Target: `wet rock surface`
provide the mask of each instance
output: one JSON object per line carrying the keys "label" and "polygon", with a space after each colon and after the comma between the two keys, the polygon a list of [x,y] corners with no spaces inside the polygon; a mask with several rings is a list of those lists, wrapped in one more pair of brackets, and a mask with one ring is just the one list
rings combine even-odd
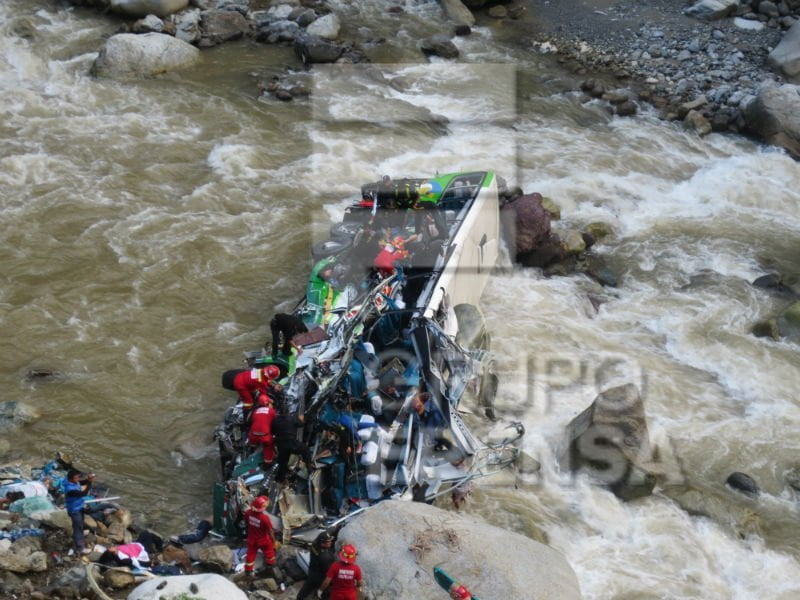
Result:
{"label": "wet rock surface", "polygon": [[[440,509],[423,503],[396,501],[386,501],[378,504],[347,524],[339,536],[339,540],[371,551],[359,556],[358,562],[365,572],[368,597],[381,598],[437,598],[447,596],[433,580],[431,574],[435,566],[441,566],[454,578],[465,583],[480,598],[527,598],[568,600],[581,597],[577,579],[566,559],[555,550],[517,533],[501,530],[468,516]],[[394,531],[397,535],[385,536],[385,531]]]}
{"label": "wet rock surface", "polygon": [[589,407],[571,421],[567,427],[567,440],[561,455],[562,465],[576,472],[584,472],[604,483],[621,498],[628,499],[651,494],[656,480],[641,466],[652,462],[653,456],[643,403],[638,391],[634,385],[628,384],[606,390],[599,395]]}

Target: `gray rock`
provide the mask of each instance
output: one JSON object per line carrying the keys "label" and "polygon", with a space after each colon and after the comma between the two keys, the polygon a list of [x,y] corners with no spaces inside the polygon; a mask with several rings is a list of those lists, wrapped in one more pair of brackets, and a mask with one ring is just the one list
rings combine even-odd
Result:
{"label": "gray rock", "polygon": [[175,37],[187,43],[193,44],[197,43],[201,36],[200,24],[201,14],[200,10],[194,9],[182,11],[178,14],[171,17],[173,23],[175,28]]}
{"label": "gray rock", "polygon": [[199,50],[187,43],[174,37],[163,34],[151,33],[143,35],[125,34],[113,35],[106,41],[92,67],[92,74],[99,77],[120,78],[137,78],[153,76],[195,64],[199,59]]}
{"label": "gray rock", "polygon": [[784,35],[780,42],[769,54],[767,61],[771,68],[785,77],[789,82],[797,84],[800,83],[800,22],[793,25]]}
{"label": "gray rock", "polygon": [[305,9],[298,13],[293,19],[300,27],[306,27],[310,24],[317,18],[316,14],[314,10],[309,8],[310,9]]}
{"label": "gray rock", "polygon": [[150,14],[160,17],[165,17],[184,9],[188,6],[190,0],[110,0],[110,8],[117,13],[128,17],[143,18]]}
{"label": "gray rock", "polygon": [[726,479],[726,484],[735,490],[750,495],[758,495],[760,491],[758,485],[752,477],[744,473],[738,472],[734,472]]}
{"label": "gray rock", "polygon": [[746,93],[740,90],[734,92],[727,98],[726,103],[727,104],[734,107],[739,106],[746,97]]}
{"label": "gray rock", "polygon": [[420,50],[426,55],[434,55],[449,59],[457,58],[459,55],[459,50],[451,40],[445,34],[437,34],[420,43]]}
{"label": "gray rock", "polygon": [[247,594],[226,578],[216,574],[203,574],[197,575],[158,577],[146,581],[135,588],[128,596],[128,600],[158,600],[179,597],[196,598],[234,600],[248,600]]}
{"label": "gray rock", "polygon": [[577,472],[584,472],[608,486],[615,494],[624,499],[634,498],[651,493],[656,479],[647,475],[646,468],[653,460],[643,403],[635,386],[628,384],[606,390],[597,396],[591,405],[567,425],[566,443],[560,453],[561,466]]}
{"label": "gray rock", "polygon": [[459,0],[441,0],[441,3],[444,10],[449,19],[457,25],[465,25],[470,27],[475,24],[475,18],[471,11]]}
{"label": "gray rock", "polygon": [[9,401],[0,403],[0,431],[6,431],[17,428],[34,421],[39,418],[40,414],[38,410],[29,404],[17,401]]}
{"label": "gray rock", "polygon": [[249,0],[191,0],[191,4],[192,4],[203,10],[220,10],[237,11],[245,15],[249,10]]}
{"label": "gray rock", "polygon": [[142,19],[135,22],[133,26],[133,32],[142,34],[151,32],[160,33],[164,31],[164,22],[158,17],[151,14]]}
{"label": "gray rock", "polygon": [[707,104],[708,100],[705,95],[702,95],[689,102],[684,103],[680,106],[678,110],[678,114],[681,119],[684,119],[689,112]]}
{"label": "gray rock", "polygon": [[791,29],[796,23],[800,22],[798,18],[787,16],[783,17],[779,20],[780,26],[784,29]]}
{"label": "gray rock", "polygon": [[306,30],[309,35],[328,40],[336,40],[338,37],[341,25],[338,17],[333,12],[317,19],[307,26]]}
{"label": "gray rock", "polygon": [[58,575],[53,581],[49,589],[50,596],[56,596],[64,598],[69,598],[83,596],[87,595],[89,587],[85,567],[74,567],[65,572]]}
{"label": "gray rock", "polygon": [[454,578],[465,583],[473,593],[482,598],[557,600],[573,600],[581,597],[577,579],[571,567],[561,554],[549,547],[515,532],[502,530],[465,515],[444,510],[422,503],[395,501],[385,501],[374,506],[347,523],[339,535],[339,542],[354,544],[360,552],[358,562],[366,575],[367,598],[411,598],[422,600],[443,598],[447,595],[432,579],[433,568],[438,565]]}
{"label": "gray rock", "polygon": [[615,107],[615,113],[619,116],[634,116],[637,112],[637,106],[634,102],[630,100],[626,100]]}
{"label": "gray rock", "polygon": [[579,254],[585,251],[586,248],[586,244],[580,231],[572,229],[559,231],[555,232],[561,240],[566,252],[568,255],[575,254]]}
{"label": "gray rock", "polygon": [[606,223],[597,221],[599,222],[593,222],[585,226],[584,231],[588,233],[597,241],[609,236],[613,235],[613,228]]}
{"label": "gray rock", "polygon": [[747,31],[760,31],[764,29],[765,25],[759,21],[755,20],[740,18],[738,17],[733,19],[734,26],[740,29]]}
{"label": "gray rock", "polygon": [[776,319],[768,319],[768,320],[756,322],[751,329],[752,334],[757,337],[765,337],[770,338],[776,341],[780,339],[780,334],[778,328]]}
{"label": "gray rock", "polygon": [[769,0],[764,0],[759,2],[757,6],[758,13],[766,16],[770,18],[776,18],[780,16],[777,5]]}
{"label": "gray rock", "polygon": [[704,136],[710,133],[713,129],[711,124],[701,112],[691,109],[684,119],[684,125],[693,130],[700,136]]}
{"label": "gray rock", "polygon": [[288,20],[282,20],[270,23],[265,26],[259,27],[256,36],[256,40],[260,42],[272,43],[285,42],[293,42],[301,33],[301,26],[296,22]]}
{"label": "gray rock", "polygon": [[54,528],[61,529],[71,535],[72,531],[72,525],[71,520],[65,509],[58,509],[49,511],[36,512],[31,515],[31,518],[37,521],[41,524]]}
{"label": "gray rock", "polygon": [[198,554],[198,559],[202,562],[217,566],[225,573],[230,572],[232,568],[234,559],[232,550],[227,545],[218,544],[211,546],[205,547],[200,550]]}
{"label": "gray rock", "polygon": [[107,586],[113,589],[123,589],[132,585],[135,583],[135,577],[132,572],[125,570],[116,569],[112,570],[107,570],[104,576],[104,581]]}
{"label": "gray rock", "polygon": [[294,10],[294,7],[286,3],[282,3],[271,7],[267,13],[271,18],[276,20],[281,19],[288,19]]}
{"label": "gray rock", "polygon": [[792,304],[781,313],[777,320],[777,325],[780,335],[795,343],[800,344],[800,300]]}
{"label": "gray rock", "polygon": [[781,85],[769,84],[760,88],[758,94],[755,99],[744,107],[743,114],[748,131],[758,136],[768,143],[785,148],[795,157],[800,158],[800,86],[788,84]]}
{"label": "gray rock", "polygon": [[768,288],[773,288],[778,286],[782,284],[782,276],[777,273],[766,274],[755,279],[752,283],[753,287]]}
{"label": "gray rock", "polygon": [[596,256],[589,259],[586,269],[586,273],[600,284],[607,287],[618,287],[618,279],[616,274],[605,264],[603,260]]}
{"label": "gray rock", "polygon": [[0,551],[0,570],[11,571],[17,573],[42,572],[47,570],[47,554],[40,550],[35,550],[32,552],[24,545],[18,546],[14,542],[8,551]]}
{"label": "gray rock", "polygon": [[334,63],[342,54],[344,49],[340,46],[332,42],[313,36],[304,34],[297,37],[294,43],[294,50],[296,55],[305,63]]}
{"label": "gray rock", "polygon": [[250,26],[246,18],[240,13],[235,11],[211,10],[202,13],[200,23],[201,37],[206,40],[212,45],[222,44],[223,43],[240,39],[250,31]]}
{"label": "gray rock", "polygon": [[701,0],[683,12],[689,16],[706,21],[712,21],[724,18],[733,14],[736,10],[739,4],[739,0]]}
{"label": "gray rock", "polygon": [[731,122],[736,118],[729,110],[722,108],[712,115],[710,122],[712,131],[727,131]]}

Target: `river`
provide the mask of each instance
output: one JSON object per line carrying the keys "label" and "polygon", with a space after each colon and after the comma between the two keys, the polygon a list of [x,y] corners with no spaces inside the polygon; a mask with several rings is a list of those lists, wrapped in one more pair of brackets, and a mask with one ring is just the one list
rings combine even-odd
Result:
{"label": "river", "polygon": [[[596,247],[620,277],[618,289],[601,289],[582,276],[545,278],[537,271],[505,266],[494,275],[483,299],[501,377],[498,406],[526,421],[525,450],[543,462],[542,472],[518,489],[488,483],[475,491],[469,509],[495,522],[545,539],[568,557],[586,598],[794,598],[800,595],[800,543],[797,499],[783,481],[800,452],[799,347],[750,335],[751,324],[776,313],[787,302],[749,284],[771,269],[800,279],[800,166],[785,155],[741,137],[713,134],[701,139],[643,107],[635,118],[612,118],[600,103],[581,104],[574,77],[549,56],[497,43],[505,32],[479,26],[471,37],[458,39],[462,62],[420,63],[414,43],[443,25],[435,3],[408,0],[402,19],[367,1],[335,3],[347,19],[345,33],[364,42],[382,35],[390,42],[371,46],[372,60],[399,61],[380,68],[407,83],[402,92],[376,84],[359,69],[317,69],[307,82],[314,92],[310,101],[285,103],[257,98],[260,82],[299,66],[289,49],[243,42],[203,51],[200,66],[155,80],[124,82],[92,79],[87,73],[102,42],[118,25],[98,14],[45,0],[7,0],[0,5],[0,378],[3,401],[22,401],[35,407],[41,418],[9,433],[7,461],[44,462],[60,449],[99,474],[142,520],[165,533],[177,533],[210,514],[210,489],[219,471],[211,432],[232,396],[220,388],[219,375],[266,341],[270,316],[298,301],[310,263],[308,249],[363,184],[384,174],[417,176],[466,169],[492,169],[527,191],[538,191],[560,203],[567,226],[607,221],[616,234]],[[652,440],[673,450],[676,478],[703,491],[707,501],[725,508],[710,517],[690,514],[664,492],[627,504],[589,481],[558,472],[553,458],[565,425],[603,389],[616,382],[634,382],[643,390]],[[764,490],[757,501],[742,501],[723,484],[731,471],[749,472]],[[63,373],[56,381],[28,380],[25,374],[38,367]],[[445,128],[431,114],[447,117]]]}

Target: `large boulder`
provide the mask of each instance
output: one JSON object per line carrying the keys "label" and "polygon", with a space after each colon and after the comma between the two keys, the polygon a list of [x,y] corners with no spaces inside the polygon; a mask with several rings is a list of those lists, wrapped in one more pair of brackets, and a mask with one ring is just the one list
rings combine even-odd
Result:
{"label": "large boulder", "polygon": [[544,268],[564,260],[567,254],[559,236],[551,231],[551,216],[544,204],[544,200],[540,193],[532,193],[517,198],[503,207],[501,214],[504,235],[516,261],[523,265],[538,268]]}
{"label": "large boulder", "polygon": [[733,14],[739,6],[741,0],[701,0],[683,11],[687,15],[705,21],[712,21],[724,18]]}
{"label": "large boulder", "polygon": [[188,6],[190,0],[110,0],[110,7],[114,12],[128,17],[141,18],[151,14],[161,17],[164,17],[184,9]]}
{"label": "large boulder", "polygon": [[102,48],[91,69],[92,74],[99,77],[120,78],[131,78],[150,77],[195,64],[199,59],[199,50],[190,44],[168,35],[156,33],[143,34],[145,35],[125,34],[112,35]]}
{"label": "large boulder", "polygon": [[137,586],[128,596],[127,600],[177,600],[183,598],[196,598],[234,600],[247,600],[248,596],[232,582],[223,576],[215,574],[202,574],[198,575],[159,577],[151,579]]}
{"label": "large boulder", "polygon": [[785,33],[780,42],[770,53],[767,60],[770,67],[778,73],[784,76],[788,81],[796,84],[800,84],[800,21],[798,21]]}
{"label": "large boulder", "polygon": [[441,3],[444,10],[449,19],[457,25],[462,25],[473,26],[475,23],[475,18],[471,11],[463,4],[461,0],[441,0]]}
{"label": "large boulder", "polygon": [[368,598],[413,598],[417,600],[439,600],[447,596],[433,579],[433,568],[439,566],[480,598],[535,598],[539,600],[568,600],[581,598],[577,576],[561,553],[516,532],[503,530],[465,515],[444,510],[422,503],[399,501],[383,501],[347,523],[339,536],[339,542],[354,544],[359,551],[358,563],[364,571]]}
{"label": "large boulder", "polygon": [[655,479],[647,470],[653,459],[643,402],[636,387],[632,383],[606,390],[597,396],[591,405],[567,425],[567,441],[560,457],[562,466],[573,471],[587,473],[608,486],[615,494],[625,500],[650,494],[655,484]]}
{"label": "large boulder", "polygon": [[760,137],[768,143],[785,148],[791,154],[796,158],[800,158],[800,86],[788,84],[781,85],[769,84],[760,88],[756,98],[745,106],[743,113],[748,131]]}
{"label": "large boulder", "polygon": [[549,214],[543,206],[543,197],[538,192],[521,196],[503,207],[501,214],[504,231],[513,254],[517,255],[533,251],[550,238],[551,232],[551,219]]}
{"label": "large boulder", "polygon": [[315,20],[307,26],[306,32],[310,35],[329,40],[334,40],[338,37],[341,25],[339,20],[335,13],[331,13]]}

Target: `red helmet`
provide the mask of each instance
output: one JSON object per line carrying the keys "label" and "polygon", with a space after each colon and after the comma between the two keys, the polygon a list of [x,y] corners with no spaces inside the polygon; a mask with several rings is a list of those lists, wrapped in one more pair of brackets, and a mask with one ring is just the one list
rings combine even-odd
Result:
{"label": "red helmet", "polygon": [[342,561],[346,563],[350,564],[354,562],[357,555],[357,551],[355,547],[351,544],[345,544],[341,549],[339,556]]}
{"label": "red helmet", "polygon": [[266,394],[261,393],[258,398],[257,402],[257,406],[269,406],[271,403],[272,399]]}
{"label": "red helmet", "polygon": [[472,595],[467,588],[463,585],[455,585],[450,590],[450,595],[452,599],[459,600],[470,600],[472,597]]}
{"label": "red helmet", "polygon": [[261,511],[265,510],[269,503],[268,497],[262,495],[255,498],[252,503],[251,508],[257,511]]}
{"label": "red helmet", "polygon": [[270,364],[263,368],[262,373],[266,379],[271,380],[278,378],[280,375],[280,369],[276,365]]}

